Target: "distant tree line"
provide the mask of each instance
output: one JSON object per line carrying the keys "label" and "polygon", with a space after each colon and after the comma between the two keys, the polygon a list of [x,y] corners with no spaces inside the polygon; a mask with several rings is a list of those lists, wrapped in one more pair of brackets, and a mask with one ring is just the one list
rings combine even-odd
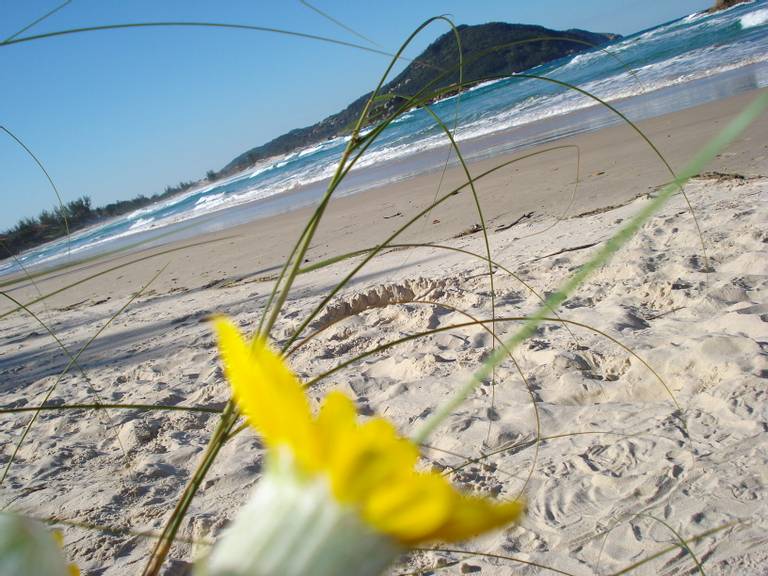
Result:
{"label": "distant tree line", "polygon": [[[43,210],[37,217],[23,218],[12,228],[0,233],[0,259],[15,255],[24,250],[67,235],[67,226],[70,233],[94,223],[130,212],[188,190],[197,183],[192,181],[183,181],[174,186],[167,186],[163,192],[151,196],[139,195],[132,199],[113,202],[101,207],[92,207],[91,200],[87,195],[48,210]],[[214,181],[217,175],[212,171],[208,171],[207,180]]]}

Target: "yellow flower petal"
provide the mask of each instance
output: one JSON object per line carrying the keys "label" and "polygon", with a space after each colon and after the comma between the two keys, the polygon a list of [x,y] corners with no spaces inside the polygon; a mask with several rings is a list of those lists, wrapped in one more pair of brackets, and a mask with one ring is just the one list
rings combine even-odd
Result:
{"label": "yellow flower petal", "polygon": [[342,502],[357,504],[363,503],[375,490],[402,475],[404,471],[411,471],[418,460],[418,450],[415,445],[399,436],[391,423],[381,418],[374,418],[359,426],[355,432],[340,439],[328,463],[328,470],[334,495]]}
{"label": "yellow flower petal", "polygon": [[292,451],[297,463],[309,472],[317,469],[319,456],[309,404],[301,385],[282,359],[270,349],[263,338],[258,338],[249,346],[236,327],[228,320],[216,320],[216,326],[225,373],[231,385],[236,403],[251,425],[258,430],[268,448],[273,450],[282,445],[288,445]]}
{"label": "yellow flower petal", "polygon": [[423,540],[425,535],[430,535],[447,521],[451,512],[453,489],[445,479],[435,474],[424,474],[410,473],[397,482],[393,482],[379,487],[366,502],[363,511],[363,517],[379,531],[389,534],[402,543],[413,543]]}
{"label": "yellow flower petal", "polygon": [[524,504],[520,501],[497,502],[483,497],[465,495],[454,491],[454,500],[450,515],[446,522],[433,533],[425,536],[424,540],[457,541],[464,540],[481,533],[510,523],[520,518],[524,510]]}
{"label": "yellow flower petal", "polygon": [[348,438],[354,436],[357,426],[357,415],[354,404],[346,395],[338,391],[333,391],[327,394],[321,407],[316,422],[316,433],[323,458],[328,463],[334,453],[339,450],[341,444]]}

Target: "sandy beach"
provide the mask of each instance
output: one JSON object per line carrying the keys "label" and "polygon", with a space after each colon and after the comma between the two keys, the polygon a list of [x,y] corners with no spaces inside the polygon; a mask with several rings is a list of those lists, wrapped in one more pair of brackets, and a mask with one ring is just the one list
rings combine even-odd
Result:
{"label": "sandy beach", "polygon": [[[445,564],[439,574],[545,574],[542,565],[573,574],[610,574],[679,542],[680,533],[709,574],[764,575],[768,557],[768,411],[764,389],[768,372],[768,116],[764,115],[685,188],[703,237],[683,197],[679,195],[558,311],[563,322],[547,322],[436,432],[423,452],[425,464],[445,471],[457,485],[508,499],[524,493],[530,509],[521,525],[489,534],[448,552],[422,551],[409,554],[391,574],[422,573]],[[232,316],[244,330],[255,330],[275,275],[312,211],[306,208],[146,250],[132,250],[28,279],[19,275],[1,288],[7,296],[0,304],[0,405],[19,408],[38,405],[69,360],[44,327],[19,306],[80,282],[29,307],[73,355],[87,345],[77,363],[57,385],[48,403],[136,403],[221,409],[229,396],[208,320],[215,312]],[[296,349],[289,362],[306,381],[373,347],[426,330],[443,331],[372,354],[318,381],[310,390],[315,401],[334,388],[351,394],[363,414],[384,414],[408,435],[485,359],[494,343],[489,326],[450,327],[492,317],[490,285],[478,212],[467,188],[415,222],[396,242],[442,246],[389,249],[369,263],[309,326],[320,333]],[[139,574],[154,540],[139,533],[160,531],[206,445],[216,413],[112,409],[42,412],[19,452],[0,491],[4,507],[33,517],[62,520],[67,552],[87,575]],[[497,333],[502,339],[602,243],[672,176],[656,154],[630,126],[619,126],[470,164],[473,176],[520,157],[476,183],[493,257]],[[332,201],[304,264],[377,245],[440,195],[461,187],[467,179],[457,166]],[[180,575],[241,505],[259,477],[263,453],[258,437],[246,430],[226,445],[193,503],[167,573]],[[638,123],[676,171],[756,95],[752,92]],[[286,340],[328,292],[358,261],[357,257],[299,276],[272,335],[277,344]],[[637,569],[638,574],[689,574],[696,570],[691,554],[679,548]],[[31,413],[16,413],[0,418],[1,462],[5,467]],[[131,261],[137,262],[93,278],[96,274]]]}

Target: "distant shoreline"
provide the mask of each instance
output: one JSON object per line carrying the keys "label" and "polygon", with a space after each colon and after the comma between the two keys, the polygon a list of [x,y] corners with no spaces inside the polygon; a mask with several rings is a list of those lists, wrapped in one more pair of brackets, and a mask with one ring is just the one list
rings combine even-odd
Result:
{"label": "distant shoreline", "polygon": [[[204,234],[274,217],[284,213],[299,210],[316,202],[324,191],[325,181],[220,210],[204,213],[196,217],[163,227],[116,238],[76,253],[72,258],[76,262],[82,258],[93,259],[101,253],[120,249],[130,245],[143,243],[148,247],[175,240],[189,239]],[[611,112],[594,106],[566,114],[543,119],[531,124],[465,141],[460,144],[465,157],[473,162],[530,149],[532,144],[525,145],[525,138],[556,143],[562,138],[543,138],[537,134],[593,132],[618,123],[619,119]],[[697,99],[705,102],[722,94],[722,79],[731,75],[739,91],[755,85],[748,81],[749,74],[767,74],[767,64],[752,64],[737,69],[676,86],[670,86],[648,93],[612,102],[634,118],[642,118],[654,114],[664,99],[669,101],[664,106],[683,106],[683,113]],[[416,175],[426,176],[440,169],[445,159],[445,150],[437,149],[424,152],[416,152],[409,157],[392,163],[391,169],[386,162],[349,175],[345,193],[363,194],[410,180]],[[220,186],[249,176],[247,171],[218,182],[194,185],[176,195],[182,197],[211,186]],[[67,261],[60,257],[48,263],[44,262],[30,266],[29,270],[41,271],[48,267],[59,268]],[[64,237],[42,246],[53,248],[67,241]],[[80,230],[72,237],[104,224],[100,221]],[[373,177],[368,174],[377,174],[382,183],[365,184],[366,180]],[[17,272],[10,270],[5,272],[0,271],[0,278],[10,277]],[[515,148],[510,148],[510,142],[518,142]],[[387,170],[395,170],[389,177]],[[0,262],[13,263],[8,259]]]}
{"label": "distant shoreline", "polygon": [[[198,288],[208,282],[270,274],[282,263],[313,208],[305,206],[263,218],[201,231],[198,225],[153,245],[139,246],[117,254],[97,255],[69,266],[58,266],[52,271],[33,269],[42,292],[110,266],[192,244],[198,246],[182,250],[170,258],[170,269],[156,282],[156,291]],[[570,215],[622,204],[669,180],[669,174],[641,138],[629,126],[619,125],[567,138],[528,150],[524,155],[551,147],[578,145],[581,152],[581,179]],[[433,199],[440,173],[428,173],[333,200],[308,258],[310,263],[373,244],[420,206]],[[563,211],[563,195],[571,194],[575,165],[575,152],[566,149],[528,160],[518,167],[502,170],[478,182],[477,188],[492,225],[502,225],[527,213],[557,215]],[[677,169],[753,97],[754,92],[747,93],[639,122],[640,126]],[[442,207],[405,236],[411,241],[444,241],[467,230],[478,222],[470,196],[466,191]],[[764,115],[748,130],[746,135],[712,165],[711,170],[751,175],[764,173],[763,146],[768,146],[768,118]],[[149,279],[162,257],[131,268],[130,279],[123,274],[117,286],[109,278],[99,278],[82,285],[77,292],[79,298],[96,298],[105,291],[127,295]],[[21,272],[4,275],[3,280],[22,301],[36,294]],[[477,173],[524,154],[518,152],[499,155],[470,163],[471,173]],[[465,182],[461,169],[454,167],[447,169],[440,189],[444,192]],[[556,178],[551,185],[541,188],[545,174]],[[64,295],[53,300],[62,305],[72,300]]]}

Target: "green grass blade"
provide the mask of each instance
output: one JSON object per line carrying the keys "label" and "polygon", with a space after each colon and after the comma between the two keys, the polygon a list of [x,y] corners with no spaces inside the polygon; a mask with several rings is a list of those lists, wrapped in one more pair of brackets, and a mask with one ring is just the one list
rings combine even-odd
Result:
{"label": "green grass blade", "polygon": [[[387,246],[391,248],[432,248],[458,252],[485,261],[486,257],[462,248],[446,245],[423,243],[394,243]],[[301,270],[300,273],[305,273],[325,267],[347,259],[369,253],[376,248],[372,247],[334,257],[313,264]],[[538,291],[511,270],[494,260],[491,260],[491,264],[508,274],[522,285],[543,304],[546,300]],[[292,348],[286,352],[286,356],[290,356],[309,341],[325,330],[326,326],[315,331],[303,338]],[[563,323],[563,327],[567,330],[574,343],[578,345],[578,340],[571,330],[567,323]],[[555,317],[559,318],[558,313],[554,310],[550,310]]]}
{"label": "green grass blade", "polygon": [[[662,556],[679,549],[679,545],[677,544],[665,548],[643,559],[633,563],[618,571],[611,574],[610,576],[622,576],[629,573],[642,566]],[[696,543],[710,536],[728,529],[745,524],[743,521],[735,521],[713,528],[688,539],[686,543]]]}
{"label": "green grass blade", "polygon": [[[341,289],[372,259],[380,252],[386,248],[401,234],[428,212],[468,187],[470,183],[464,183],[443,195],[436,201],[418,212],[390,235],[370,252],[324,296],[320,303],[307,315],[293,334],[283,346],[283,350],[287,350],[303,331]],[[532,152],[501,163],[471,179],[475,182],[499,170],[522,160],[547,153],[561,147],[555,147]]]}
{"label": "green grass blade", "polygon": [[94,279],[134,264],[148,260],[157,257],[198,246],[220,242],[233,238],[235,236],[229,236],[182,245],[152,254],[146,255],[95,273],[63,287],[52,291],[27,303],[23,306],[19,306],[3,313],[0,313],[0,319],[4,318],[24,309],[24,306],[29,307],[70,289]]}
{"label": "green grass blade", "polygon": [[[346,175],[353,162],[347,163],[350,157],[359,144],[359,134],[370,110],[389,74],[405,49],[420,32],[433,23],[442,20],[447,22],[455,30],[453,23],[445,17],[440,16],[430,18],[421,24],[406,40],[392,57],[390,63],[381,77],[378,84],[364,106],[353,129],[351,137],[345,149],[323,197],[304,230],[295,251],[296,255],[291,267],[290,261],[286,261],[286,269],[290,266],[284,285],[276,297],[276,302],[266,323],[260,322],[260,330],[268,334],[277,318],[292,286],[301,264],[308,249],[318,225],[333,194]],[[373,140],[369,138],[363,150],[367,148]],[[284,270],[279,277],[284,276]],[[270,303],[274,299],[270,296]]]}
{"label": "green grass blade", "polygon": [[90,404],[86,403],[61,404],[51,405],[42,404],[35,406],[28,406],[8,408],[0,407],[0,414],[13,414],[27,412],[69,410],[97,410],[112,409],[127,410],[150,411],[154,410],[191,412],[215,414],[221,414],[223,409],[201,406],[166,405],[162,404],[134,404],[112,403],[99,402]]}
{"label": "green grass blade", "polygon": [[697,557],[686,541],[677,530],[676,530],[669,524],[663,520],[655,516],[648,514],[642,514],[641,516],[647,517],[661,524],[669,530],[675,537],[678,541],[679,547],[690,555],[695,564],[698,571],[702,576],[706,576],[702,564]]}
{"label": "green grass blade", "polygon": [[[31,310],[12,296],[1,290],[0,295],[8,299],[15,304],[21,307],[39,324],[44,328],[59,347],[69,359],[72,364],[77,368],[85,381],[89,384],[90,380],[82,366],[72,354],[69,349],[65,346],[51,328]],[[97,407],[101,403],[101,399],[95,389],[93,393],[95,398]],[[104,412],[110,425],[112,422],[109,412]],[[122,444],[118,436],[117,441],[124,452]]]}
{"label": "green grass blade", "polygon": [[[116,536],[130,536],[149,539],[156,539],[160,537],[156,532],[148,530],[138,530],[100,524],[96,524],[73,520],[68,519],[56,516],[48,517],[43,517],[31,515],[25,512],[5,511],[0,511],[0,514],[11,514],[25,517],[46,524],[55,526],[62,525],[92,531],[97,531],[106,534]],[[213,542],[203,540],[183,537],[179,537],[178,541],[189,544],[205,544],[209,545]],[[17,576],[46,576],[44,575],[14,575]]]}
{"label": "green grass blade", "polygon": [[[579,93],[593,100],[606,108],[616,115],[627,124],[645,141],[660,160],[672,177],[674,182],[677,182],[677,176],[668,161],[653,142],[640,128],[618,109],[594,94],[573,84],[553,78],[534,74],[517,73],[510,75],[496,75],[484,77],[477,81],[484,81],[507,78],[522,79],[530,79],[550,83]],[[682,184],[678,184],[677,188],[684,198],[695,224],[702,248],[705,268],[709,270],[709,262],[701,228],[696,214]],[[427,99],[432,99],[442,94],[446,94],[457,88],[454,84],[450,87],[437,90]],[[469,83],[465,83],[465,87],[469,87]]]}
{"label": "green grass blade", "polygon": [[[764,110],[768,105],[768,93],[763,93],[758,96],[714,138],[701,149],[673,182],[664,187],[655,198],[653,198],[613,236],[597,250],[595,255],[577,271],[555,292],[547,299],[548,307],[542,306],[524,325],[518,332],[506,341],[506,348],[513,350],[533,333],[544,317],[547,309],[559,307],[587,278],[634,236],[648,219],[659,210],[682,184],[702,170],[724,148],[739,136]],[[496,351],[472,377],[469,381],[459,388],[452,399],[438,409],[415,435],[416,442],[423,442],[436,427],[462,403],[469,395],[490,373],[494,366],[504,360],[504,354]]]}
{"label": "green grass blade", "polygon": [[[50,175],[45,167],[39,159],[26,145],[23,141],[5,126],[0,125],[0,129],[16,142],[38,166],[45,176],[54,192],[59,203],[61,215],[65,226],[67,238],[67,247],[69,253],[70,251],[70,231],[66,208],[59,191]],[[1,46],[6,42],[1,42],[0,45]]]}
{"label": "green grass blade", "polygon": [[[131,296],[125,304],[101,326],[70,360],[63,370],[59,375],[54,383],[50,386],[45,395],[42,404],[46,403],[55,390],[58,384],[71,367],[87,349],[90,345],[117,317],[158,278],[160,274],[164,271],[168,264],[166,264],[137,292]],[[40,411],[36,411],[26,427],[15,447],[11,456],[0,478],[0,486],[3,483],[11,467],[20,448],[39,415]]]}
{"label": "green grass blade", "polygon": [[352,34],[362,40],[381,49],[383,47],[375,41],[359,32],[353,28],[347,25],[305,0],[298,0],[302,5],[313,11],[334,24]]}
{"label": "green grass blade", "polygon": [[459,554],[463,554],[471,556],[479,556],[489,558],[500,559],[515,563],[537,568],[565,576],[576,576],[575,574],[539,563],[505,555],[491,553],[442,547],[436,547],[434,548],[416,548],[416,550],[431,551]]}
{"label": "green grass blade", "polygon": [[7,42],[15,38],[26,31],[30,29],[39,23],[43,21],[65,7],[73,1],[71,0],[65,0],[63,3],[55,7],[22,28],[5,39],[3,42]]}
{"label": "green grass blade", "polygon": [[212,28],[261,32],[279,34],[343,46],[357,49],[386,56],[392,56],[388,52],[374,48],[328,37],[283,29],[253,25],[230,23],[208,22],[172,21],[164,21],[160,22],[119,23],[96,26],[74,28],[14,38],[0,42],[0,47],[70,35],[113,30],[129,30],[147,28]]}
{"label": "green grass blade", "polygon": [[[194,227],[194,224],[188,224],[159,234],[153,237],[127,244],[123,246],[91,256],[69,261],[59,265],[44,268],[40,270],[33,272],[27,269],[24,277],[30,282],[34,283],[34,279],[41,277],[50,275],[104,259],[156,241]],[[19,278],[1,281],[0,288],[16,285],[23,280]],[[239,237],[236,235],[226,237],[229,239]],[[20,268],[25,269],[19,261]]]}

